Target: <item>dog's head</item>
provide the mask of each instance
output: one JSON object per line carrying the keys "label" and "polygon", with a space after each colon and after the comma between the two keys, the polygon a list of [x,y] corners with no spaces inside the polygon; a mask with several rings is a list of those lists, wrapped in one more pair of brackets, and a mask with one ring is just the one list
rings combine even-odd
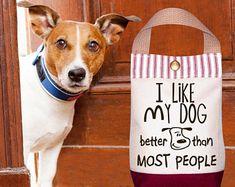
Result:
{"label": "dog's head", "polygon": [[64,21],[62,20],[57,12],[47,6],[39,5],[35,5],[27,1],[20,1],[17,6],[28,8],[32,29],[35,34],[42,38],[45,48],[45,57],[46,65],[50,73],[58,79],[63,88],[71,92],[79,92],[83,90],[87,90],[89,88],[92,78],[96,74],[103,64],[106,47],[118,42],[129,21],[136,22],[141,20],[135,16],[127,16],[127,17],[116,14],[109,14],[102,16],[96,20],[95,24],[85,23],[86,22]]}
{"label": "dog's head", "polygon": [[171,128],[164,128],[163,127],[162,132],[168,130],[169,130],[171,137],[171,145],[170,145],[172,149],[177,150],[181,150],[187,148],[190,144],[191,140],[183,134],[184,129],[185,130],[190,131],[193,129],[190,127],[181,128],[179,127],[173,127]]}

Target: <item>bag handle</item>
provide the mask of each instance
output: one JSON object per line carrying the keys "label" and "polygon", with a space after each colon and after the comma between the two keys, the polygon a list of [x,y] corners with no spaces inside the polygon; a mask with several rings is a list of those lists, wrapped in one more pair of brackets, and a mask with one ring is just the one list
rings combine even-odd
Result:
{"label": "bag handle", "polygon": [[204,40],[204,53],[216,53],[221,52],[220,42],[219,41],[216,37],[203,23],[192,14],[189,12],[183,9],[177,8],[167,8],[157,12],[140,31],[137,35],[133,43],[132,49],[132,53],[142,53],[147,54],[149,53],[151,34],[152,27],[163,25],[171,24],[176,25],[180,25],[189,26],[200,30],[203,32]]}

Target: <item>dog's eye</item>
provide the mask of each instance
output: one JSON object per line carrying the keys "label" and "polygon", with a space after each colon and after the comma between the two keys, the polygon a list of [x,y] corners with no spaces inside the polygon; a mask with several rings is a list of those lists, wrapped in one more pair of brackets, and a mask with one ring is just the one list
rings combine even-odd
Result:
{"label": "dog's eye", "polygon": [[57,48],[61,50],[65,49],[67,46],[67,42],[63,39],[59,39],[56,43]]}
{"label": "dog's eye", "polygon": [[92,52],[97,52],[99,49],[100,48],[98,43],[95,41],[90,41],[88,44],[88,49]]}

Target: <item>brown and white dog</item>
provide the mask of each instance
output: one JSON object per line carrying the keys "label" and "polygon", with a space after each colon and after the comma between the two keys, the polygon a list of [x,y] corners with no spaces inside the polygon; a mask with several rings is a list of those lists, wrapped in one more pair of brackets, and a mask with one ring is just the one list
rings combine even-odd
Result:
{"label": "brown and white dog", "polygon": [[[103,63],[106,47],[118,42],[129,21],[136,22],[141,20],[135,16],[123,16],[116,14],[110,14],[102,16],[96,20],[95,24],[61,20],[60,16],[52,9],[46,6],[40,5],[35,5],[27,1],[20,1],[17,6],[21,7],[28,8],[33,32],[43,39],[44,48],[37,54],[34,53],[20,59],[21,96],[22,102],[23,135],[24,145],[24,160],[32,175],[31,186],[51,187],[57,166],[57,160],[64,140],[70,131],[72,127],[74,112],[74,105],[78,94],[88,89],[93,77],[99,70]],[[64,100],[53,97],[42,85],[42,78],[40,73],[42,66],[52,81],[62,91],[76,96],[70,101]],[[35,181],[34,174],[34,167],[32,164],[31,154],[39,151],[39,170],[37,183]],[[32,63],[36,58],[36,63],[41,65],[32,66]],[[39,64],[43,62],[39,59],[43,59],[44,65]]]}

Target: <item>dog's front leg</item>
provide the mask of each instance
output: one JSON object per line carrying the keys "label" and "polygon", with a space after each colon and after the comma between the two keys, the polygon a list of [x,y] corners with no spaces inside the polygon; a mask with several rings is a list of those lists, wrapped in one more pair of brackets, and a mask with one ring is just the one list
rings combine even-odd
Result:
{"label": "dog's front leg", "polygon": [[53,179],[56,173],[57,166],[57,162],[60,151],[62,147],[63,141],[51,148],[43,151],[40,151],[39,156],[39,163],[38,182],[38,187],[52,187],[53,185]]}

